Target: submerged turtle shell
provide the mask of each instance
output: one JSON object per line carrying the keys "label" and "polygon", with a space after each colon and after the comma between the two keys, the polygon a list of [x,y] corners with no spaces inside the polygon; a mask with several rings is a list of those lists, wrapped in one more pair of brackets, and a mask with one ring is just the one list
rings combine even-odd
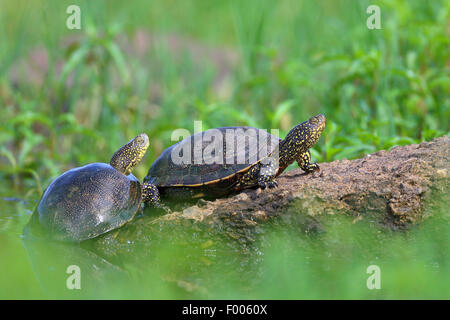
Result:
{"label": "submerged turtle shell", "polygon": [[[205,131],[186,138],[165,150],[153,164],[144,180],[160,187],[166,187],[183,186],[192,187],[216,183],[227,179],[245,171],[274,151],[279,144],[280,139],[264,130],[250,127],[224,127]],[[219,148],[214,153],[211,145],[221,136],[223,141],[217,140]],[[187,162],[181,164],[179,160],[186,155]],[[184,155],[185,151],[191,154]]]}
{"label": "submerged turtle shell", "polygon": [[133,218],[139,208],[141,201],[141,186],[137,178],[130,173],[127,177],[108,164],[102,163],[93,163],[82,167],[71,169],[60,176],[51,183],[44,193],[34,213],[34,220],[38,220],[40,226],[44,227],[47,234],[53,239],[67,241],[80,241],[92,238],[121,226]]}

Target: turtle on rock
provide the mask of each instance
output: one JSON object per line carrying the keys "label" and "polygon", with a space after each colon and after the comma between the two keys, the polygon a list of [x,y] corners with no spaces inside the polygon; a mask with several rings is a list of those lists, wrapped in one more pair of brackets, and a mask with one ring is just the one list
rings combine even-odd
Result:
{"label": "turtle on rock", "polygon": [[296,161],[301,169],[307,172],[320,171],[318,164],[309,162],[311,158],[309,149],[315,145],[325,127],[326,119],[321,113],[299,124],[292,129],[283,140],[260,129],[249,127],[227,127],[212,129],[192,135],[165,150],[153,164],[144,179],[145,187],[148,192],[147,200],[152,204],[159,205],[160,198],[189,199],[203,197],[219,197],[245,189],[254,187],[271,188],[278,186],[275,178],[279,175],[292,163]]}
{"label": "turtle on rock", "polygon": [[93,238],[109,231],[120,227],[132,219],[138,211],[142,202],[147,200],[147,196],[154,198],[153,194],[147,195],[146,191],[153,189],[142,186],[138,180],[131,172],[144,156],[149,145],[149,137],[144,133],[138,135],[114,153],[109,164],[103,163],[93,163],[67,171],[57,178],[48,186],[30,220],[29,226],[32,232],[55,240],[77,242]]}

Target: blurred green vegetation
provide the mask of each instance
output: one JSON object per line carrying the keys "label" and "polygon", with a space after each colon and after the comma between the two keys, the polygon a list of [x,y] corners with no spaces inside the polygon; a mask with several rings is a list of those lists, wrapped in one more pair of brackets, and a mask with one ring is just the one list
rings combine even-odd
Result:
{"label": "blurred green vegetation", "polygon": [[324,113],[327,117],[327,127],[321,140],[312,152],[315,159],[321,161],[358,157],[377,150],[431,139],[449,132],[450,106],[449,43],[448,26],[450,5],[448,1],[375,1],[381,8],[381,30],[369,30],[366,26],[368,1],[227,1],[209,0],[187,1],[78,1],[82,15],[82,30],[68,30],[65,26],[67,15],[65,11],[72,1],[10,1],[0,0],[0,61],[0,107],[2,111],[0,126],[0,174],[3,181],[26,196],[38,197],[47,184],[66,169],[95,161],[107,162],[114,151],[139,132],[146,132],[151,138],[151,146],[145,161],[135,172],[141,179],[153,160],[169,145],[172,130],[180,127],[193,130],[193,120],[202,120],[204,129],[221,126],[248,125],[269,129],[279,127],[282,138],[291,127],[315,114]]}
{"label": "blurred green vegetation", "polygon": [[[166,231],[154,236],[154,243],[149,249],[138,242],[127,246],[124,242],[122,251],[105,248],[110,265],[90,251],[85,252],[78,246],[70,246],[65,252],[59,244],[47,243],[24,246],[19,236],[22,231],[21,225],[14,224],[9,233],[12,237],[0,232],[0,299],[43,299],[47,298],[118,299],[450,299],[448,274],[450,267],[450,252],[447,247],[450,240],[450,227],[447,204],[443,204],[429,219],[405,232],[390,232],[374,225],[367,218],[352,224],[352,217],[336,215],[324,219],[324,231],[307,233],[299,231],[299,225],[294,224],[275,227],[270,224],[262,225],[264,232],[246,252],[237,252],[218,235],[205,237],[196,227],[176,236]],[[65,284],[68,276],[65,271],[70,264],[80,265],[82,270],[82,290],[67,290]],[[367,273],[367,268],[373,264],[380,268],[381,289],[369,290],[366,285],[367,280],[372,273]],[[4,210],[11,210],[23,216],[31,204],[16,203],[10,202]],[[127,273],[123,274],[112,268],[114,264]],[[209,239],[202,243],[194,239]],[[104,278],[111,272],[110,279]]]}

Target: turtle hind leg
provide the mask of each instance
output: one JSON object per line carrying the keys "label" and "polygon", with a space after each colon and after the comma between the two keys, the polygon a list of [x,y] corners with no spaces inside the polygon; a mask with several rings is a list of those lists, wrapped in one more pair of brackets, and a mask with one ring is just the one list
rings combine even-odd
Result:
{"label": "turtle hind leg", "polygon": [[278,167],[278,166],[273,159],[267,157],[267,161],[263,160],[259,165],[254,167],[259,167],[257,178],[257,183],[259,187],[263,189],[268,188],[274,188],[278,186],[278,183],[274,180],[277,173]]}
{"label": "turtle hind leg", "polygon": [[317,163],[311,163],[311,156],[309,151],[306,151],[298,156],[296,160],[300,168],[306,172],[309,172],[320,171],[320,168]]}
{"label": "turtle hind leg", "polygon": [[239,179],[235,188],[236,190],[240,190],[245,188],[257,186],[263,189],[268,188],[273,188],[278,186],[278,183],[274,179],[276,175],[278,167],[271,161],[263,162],[257,164],[252,167]]}
{"label": "turtle hind leg", "polygon": [[275,181],[273,176],[270,176],[260,175],[258,179],[258,185],[261,189],[270,188],[274,188],[278,186],[278,183]]}
{"label": "turtle hind leg", "polygon": [[274,188],[278,186],[278,183],[274,180],[277,172],[277,166],[276,168],[272,161],[269,161],[269,162],[265,164],[261,164],[257,181],[258,182],[258,186],[263,189],[268,188]]}
{"label": "turtle hind leg", "polygon": [[160,195],[158,188],[154,185],[149,183],[144,183],[142,187],[142,196],[143,202],[145,202],[149,204],[154,207],[162,209],[168,213],[172,212],[171,211],[168,207],[161,202]]}

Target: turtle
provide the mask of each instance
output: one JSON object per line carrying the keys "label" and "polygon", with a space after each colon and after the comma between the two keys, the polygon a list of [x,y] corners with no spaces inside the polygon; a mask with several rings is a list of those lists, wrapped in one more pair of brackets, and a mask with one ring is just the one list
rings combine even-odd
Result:
{"label": "turtle", "polygon": [[163,151],[150,168],[144,180],[148,193],[146,200],[149,205],[159,205],[160,198],[175,199],[215,198],[228,195],[249,188],[259,187],[263,189],[278,187],[276,179],[290,164],[296,161],[301,169],[308,173],[321,171],[317,163],[312,163],[309,149],[315,145],[325,127],[326,119],[322,113],[294,126],[283,140],[265,130],[249,127],[224,127],[212,129],[192,135],[175,144]]}
{"label": "turtle", "polygon": [[142,201],[146,196],[145,191],[139,181],[131,172],[144,156],[149,145],[149,137],[143,132],[131,140],[114,153],[109,164],[103,163],[93,163],[67,171],[55,179],[45,190],[30,220],[31,229],[40,234],[55,240],[77,242],[93,238],[112,230],[120,227],[132,219],[138,211]]}

